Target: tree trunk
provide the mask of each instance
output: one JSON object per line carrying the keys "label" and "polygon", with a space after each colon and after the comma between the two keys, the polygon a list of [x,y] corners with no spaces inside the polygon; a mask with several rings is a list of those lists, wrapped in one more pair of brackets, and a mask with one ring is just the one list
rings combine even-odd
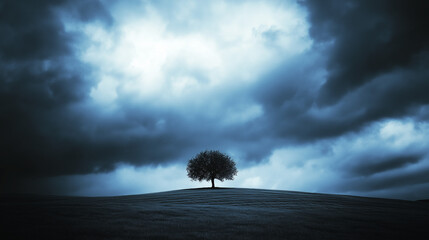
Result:
{"label": "tree trunk", "polygon": [[212,186],[212,188],[215,188],[214,179],[213,177],[211,180]]}

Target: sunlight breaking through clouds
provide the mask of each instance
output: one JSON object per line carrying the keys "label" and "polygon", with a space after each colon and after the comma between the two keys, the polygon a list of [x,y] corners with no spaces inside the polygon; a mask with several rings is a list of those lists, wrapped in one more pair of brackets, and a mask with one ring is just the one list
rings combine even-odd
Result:
{"label": "sunlight breaking through clouds", "polygon": [[[98,85],[92,89],[91,96],[100,103],[110,104],[117,98],[136,97],[142,101],[156,101],[157,105],[168,106],[185,103],[197,98],[201,101],[211,101],[213,91],[218,94],[222,89],[231,88],[237,89],[250,82],[259,81],[261,75],[285,58],[292,57],[308,49],[311,45],[304,11],[296,4],[290,3],[285,6],[271,5],[256,1],[246,2],[226,2],[220,1],[207,4],[195,2],[184,2],[179,10],[168,17],[162,14],[155,4],[142,5],[134,3],[137,10],[145,12],[129,18],[130,12],[124,13],[119,10],[129,3],[118,3],[117,10],[111,10],[116,24],[109,29],[96,22],[83,25],[75,31],[81,30],[89,41],[81,47],[81,59],[97,68]],[[184,26],[180,32],[171,27],[172,19],[181,21]],[[187,4],[195,5],[193,10],[187,10]],[[206,14],[198,15],[203,7]],[[194,23],[188,23],[190,18]]]}

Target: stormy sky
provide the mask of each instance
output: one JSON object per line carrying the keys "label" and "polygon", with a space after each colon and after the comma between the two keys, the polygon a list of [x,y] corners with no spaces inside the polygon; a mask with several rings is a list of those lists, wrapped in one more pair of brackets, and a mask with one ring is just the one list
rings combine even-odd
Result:
{"label": "stormy sky", "polygon": [[0,165],[0,192],[13,192],[93,196],[130,194],[209,186],[207,182],[191,182],[186,175],[186,162],[200,151],[213,149],[228,153],[237,163],[238,175],[234,181],[217,182],[218,186],[276,189],[408,199],[429,198],[429,32],[425,26],[428,4],[423,1],[380,0],[274,1],[179,1],[59,0],[23,1],[6,0],[0,2]]}

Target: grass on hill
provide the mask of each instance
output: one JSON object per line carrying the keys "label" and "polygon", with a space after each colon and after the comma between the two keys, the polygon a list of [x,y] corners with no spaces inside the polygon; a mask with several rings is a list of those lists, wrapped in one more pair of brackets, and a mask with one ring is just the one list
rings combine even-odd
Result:
{"label": "grass on hill", "polygon": [[1,218],[1,239],[8,239],[429,239],[429,206],[428,202],[370,198],[350,196],[253,189],[219,188],[215,189],[190,189],[148,194],[111,197],[73,197],[24,195],[18,196],[0,196]]}

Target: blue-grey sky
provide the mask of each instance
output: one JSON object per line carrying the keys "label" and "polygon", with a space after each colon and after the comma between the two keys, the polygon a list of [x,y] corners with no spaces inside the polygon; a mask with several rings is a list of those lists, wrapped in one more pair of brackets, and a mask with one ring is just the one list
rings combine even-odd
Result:
{"label": "blue-grey sky", "polygon": [[0,182],[1,192],[25,192],[92,196],[134,194],[210,185],[205,182],[191,182],[186,175],[186,162],[200,151],[214,149],[227,153],[236,161],[239,172],[235,180],[216,184],[223,186],[290,190],[409,199],[429,198],[429,33],[425,27],[427,3],[423,1],[372,1],[342,0],[310,1],[125,1],[113,0],[11,1],[0,2],[0,81],[1,155]]}

